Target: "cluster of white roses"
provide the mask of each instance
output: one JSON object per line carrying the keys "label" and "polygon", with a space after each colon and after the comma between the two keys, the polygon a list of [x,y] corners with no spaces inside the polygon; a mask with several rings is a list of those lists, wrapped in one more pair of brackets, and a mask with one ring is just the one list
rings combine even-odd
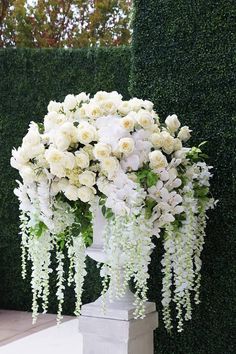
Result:
{"label": "cluster of white roses", "polygon": [[[48,106],[48,112],[45,116],[43,124],[30,123],[28,132],[23,139],[21,147],[12,151],[11,165],[18,170],[23,181],[15,192],[19,198],[22,215],[22,225],[21,229],[24,254],[27,248],[32,261],[37,258],[37,268],[34,272],[34,280],[32,284],[44,284],[40,287],[34,290],[34,309],[35,317],[37,312],[36,297],[43,297],[47,303],[48,279],[45,273],[50,272],[50,257],[44,257],[48,262],[36,257],[34,240],[47,245],[47,253],[56,246],[60,282],[58,296],[60,304],[59,317],[61,316],[62,292],[64,288],[63,261],[63,246],[68,247],[72,270],[74,264],[80,264],[83,277],[79,275],[78,267],[74,267],[75,274],[70,273],[70,282],[74,281],[76,285],[76,293],[80,298],[85,272],[83,265],[84,260],[82,243],[76,241],[72,231],[74,226],[81,226],[76,220],[77,206],[86,203],[93,205],[97,200],[101,202],[104,214],[109,219],[113,232],[118,229],[115,224],[124,218],[123,235],[128,235],[127,227],[133,224],[137,233],[139,222],[143,224],[144,217],[148,222],[148,240],[139,236],[137,241],[126,238],[133,248],[127,246],[123,236],[119,242],[106,241],[112,251],[116,245],[128,256],[144,247],[140,259],[141,266],[127,259],[127,281],[135,274],[138,291],[142,298],[146,297],[147,268],[153,246],[151,240],[152,235],[160,236],[161,230],[168,230],[164,242],[182,228],[192,232],[192,248],[200,250],[202,246],[198,245],[193,224],[201,213],[205,213],[209,205],[208,190],[210,174],[209,167],[200,158],[201,150],[183,147],[183,143],[189,140],[191,131],[186,125],[182,127],[176,115],[167,116],[164,124],[160,124],[158,115],[153,109],[153,105],[150,101],[133,98],[127,101],[123,100],[121,95],[116,92],[107,92],[99,91],[92,98],[83,92],[78,95],[67,95],[63,103],[51,101]],[[163,291],[164,297],[163,306],[169,306],[171,279],[170,272],[175,269],[170,250],[168,268],[164,261],[165,274]],[[195,207],[189,222],[185,203],[190,190]],[[189,261],[181,269],[185,275],[188,267],[193,269],[195,265]],[[189,250],[191,259],[199,259],[200,254]],[[164,317],[168,328],[170,328],[168,310]],[[180,303],[185,306],[184,300],[190,301],[184,294]],[[192,279],[188,288],[189,293],[194,288]],[[110,264],[110,278],[115,271]],[[82,230],[77,236],[83,241]],[[186,222],[191,223],[191,227],[183,227]],[[76,250],[73,245],[80,245],[80,251]],[[47,241],[51,234],[51,248]],[[77,315],[80,302],[79,297],[76,311]],[[112,235],[114,240],[120,236]],[[139,310],[142,317],[143,308]]]}

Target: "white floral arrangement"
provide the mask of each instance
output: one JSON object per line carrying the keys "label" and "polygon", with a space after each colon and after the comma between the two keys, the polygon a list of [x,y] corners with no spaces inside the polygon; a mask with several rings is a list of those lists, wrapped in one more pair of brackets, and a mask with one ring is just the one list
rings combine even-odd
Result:
{"label": "white floral arrangement", "polygon": [[[154,246],[153,238],[163,238],[164,254],[161,262],[163,275],[162,301],[164,322],[168,332],[173,327],[171,318],[172,304],[176,307],[177,314],[178,332],[183,330],[183,321],[191,319],[192,311],[192,298],[199,304],[199,291],[201,275],[201,254],[204,242],[207,209],[214,207],[215,203],[209,192],[210,167],[204,161],[205,156],[199,147],[183,147],[190,138],[191,132],[188,126],[181,126],[176,115],[169,115],[162,125],[151,101],[134,98],[126,101],[116,92],[107,92],[99,91],[92,98],[83,92],[78,95],[67,95],[63,103],[51,101],[43,123],[31,123],[20,147],[12,151],[11,165],[19,171],[22,181],[14,192],[19,199],[21,215],[22,277],[26,276],[26,260],[32,261],[32,274],[31,283],[33,295],[33,318],[35,322],[41,305],[44,313],[48,309],[49,280],[52,270],[52,252],[56,252],[57,266],[55,270],[57,275],[58,323],[61,319],[66,282],[74,285],[76,297],[75,314],[80,315],[81,299],[85,272],[86,247],[92,243],[92,222],[95,205],[99,203],[107,220],[107,225],[103,236],[107,261],[101,268],[105,294],[109,280],[111,292],[115,298],[121,297],[128,282],[133,279],[136,287],[135,296],[136,318],[143,318],[147,294],[148,268]],[[124,281],[120,282],[119,265],[121,261],[124,266]],[[69,258],[69,277],[65,279],[65,257]]]}

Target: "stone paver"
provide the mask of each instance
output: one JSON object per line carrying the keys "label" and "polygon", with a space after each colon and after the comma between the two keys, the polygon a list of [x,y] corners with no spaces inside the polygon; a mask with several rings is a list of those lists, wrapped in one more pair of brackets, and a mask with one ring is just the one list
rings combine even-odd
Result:
{"label": "stone paver", "polygon": [[[32,316],[30,312],[17,311],[9,310],[0,310],[0,346],[2,346],[19,339],[27,336],[31,334],[36,333],[42,330],[56,325],[56,315],[52,314],[40,314],[36,323],[36,324],[32,325]],[[64,316],[63,322],[76,318],[71,316]]]}

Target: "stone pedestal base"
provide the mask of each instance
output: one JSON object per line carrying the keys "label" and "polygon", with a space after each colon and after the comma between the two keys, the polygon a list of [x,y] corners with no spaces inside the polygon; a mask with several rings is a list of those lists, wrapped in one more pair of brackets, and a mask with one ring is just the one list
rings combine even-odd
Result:
{"label": "stone pedestal base", "polygon": [[154,354],[153,343],[153,331],[158,327],[158,316],[154,303],[146,303],[146,318],[134,320],[133,315],[134,307],[128,304],[116,302],[112,307],[108,307],[104,315],[101,311],[101,305],[97,302],[82,306],[82,314],[79,319],[79,330],[83,337],[83,354]]}

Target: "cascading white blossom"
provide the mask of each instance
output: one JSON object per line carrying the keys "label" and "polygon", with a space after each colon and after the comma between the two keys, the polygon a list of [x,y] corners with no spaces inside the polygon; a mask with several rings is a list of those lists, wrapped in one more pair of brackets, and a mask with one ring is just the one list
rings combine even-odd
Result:
{"label": "cascading white blossom", "polygon": [[[58,323],[62,317],[65,286],[74,284],[76,299],[75,314],[80,315],[81,300],[84,280],[86,274],[85,263],[86,247],[92,243],[91,231],[94,206],[99,204],[107,222],[103,237],[107,262],[100,268],[103,279],[103,294],[105,294],[109,282],[109,297],[121,298],[130,280],[134,280],[135,288],[135,318],[144,318],[147,296],[148,267],[154,245],[153,236],[163,239],[164,252],[162,261],[163,283],[162,294],[163,318],[167,331],[172,329],[172,306],[176,307],[178,332],[183,330],[183,321],[191,319],[192,315],[191,298],[194,293],[195,303],[199,303],[199,293],[201,274],[201,254],[204,243],[207,210],[216,204],[209,194],[210,166],[206,165],[200,146],[191,148],[182,146],[191,138],[191,130],[186,126],[182,127],[176,115],[168,116],[162,124],[150,101],[133,98],[125,102],[117,92],[109,92],[99,91],[92,98],[83,92],[78,95],[67,95],[63,103],[50,101],[43,123],[37,124],[32,121],[19,149],[12,150],[11,165],[18,170],[22,180],[14,191],[19,200],[22,259],[22,277],[26,277],[26,263],[29,259],[32,264],[31,283],[33,298],[32,308],[34,322],[39,311],[47,312],[50,274],[55,270],[57,279]],[[56,270],[52,268],[52,252],[56,254]],[[69,269],[65,268],[67,256],[69,260]]]}

